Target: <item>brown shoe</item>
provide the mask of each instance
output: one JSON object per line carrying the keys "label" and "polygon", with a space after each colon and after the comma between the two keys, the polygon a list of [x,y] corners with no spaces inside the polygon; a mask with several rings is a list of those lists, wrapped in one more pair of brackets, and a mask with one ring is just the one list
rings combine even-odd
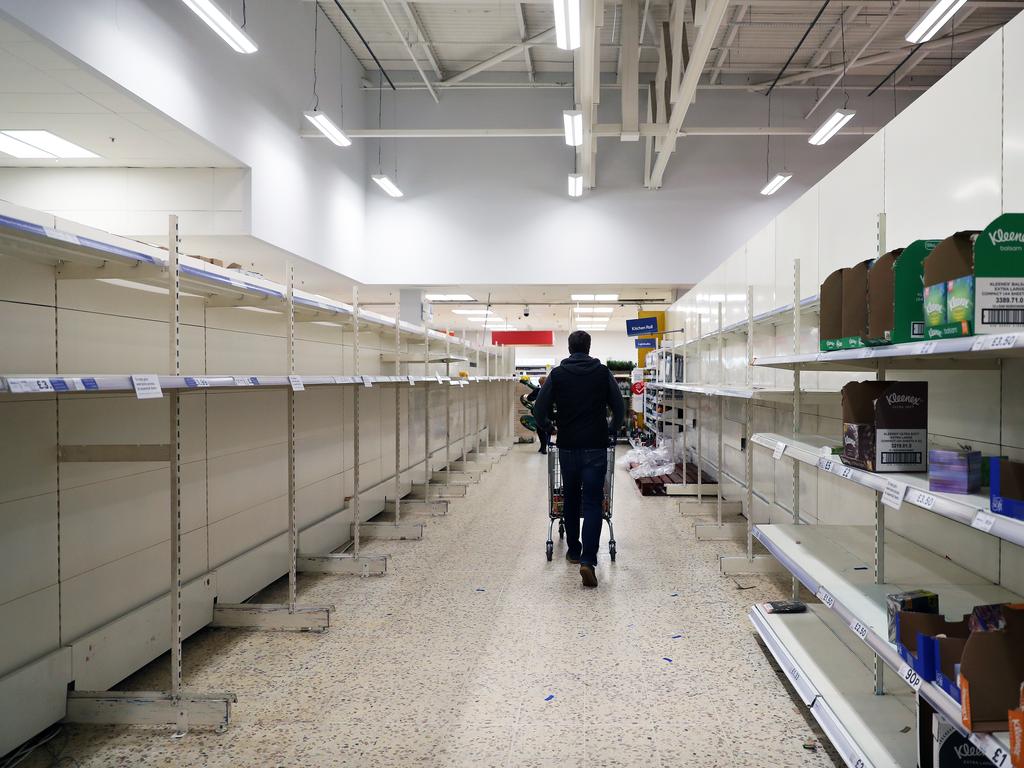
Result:
{"label": "brown shoe", "polygon": [[568,562],[572,564],[579,564],[580,560],[578,556],[574,557],[567,552],[565,556]]}
{"label": "brown shoe", "polygon": [[583,585],[589,588],[595,588],[598,586],[598,582],[594,566],[587,564],[583,564],[580,568],[580,573]]}

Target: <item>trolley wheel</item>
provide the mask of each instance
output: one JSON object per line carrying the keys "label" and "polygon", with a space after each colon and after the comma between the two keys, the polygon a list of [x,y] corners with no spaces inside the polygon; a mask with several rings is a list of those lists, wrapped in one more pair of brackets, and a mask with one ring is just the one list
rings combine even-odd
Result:
{"label": "trolley wheel", "polygon": [[562,541],[565,537],[565,531],[564,522],[560,520],[559,523],[559,537]]}
{"label": "trolley wheel", "polygon": [[552,561],[553,551],[553,542],[549,541],[546,544],[546,556],[548,562]]}
{"label": "trolley wheel", "polygon": [[610,541],[609,544],[609,552],[611,561],[614,562],[616,559],[616,545],[614,541]]}

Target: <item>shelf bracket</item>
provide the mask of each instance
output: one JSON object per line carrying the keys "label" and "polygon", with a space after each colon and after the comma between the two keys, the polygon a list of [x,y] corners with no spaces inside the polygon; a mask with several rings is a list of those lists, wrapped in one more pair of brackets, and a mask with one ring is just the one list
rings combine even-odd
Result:
{"label": "shelf bracket", "polygon": [[145,725],[212,726],[219,732],[225,731],[230,721],[231,705],[237,702],[237,696],[231,693],[193,694],[182,692],[176,695],[169,692],[69,691],[67,701],[67,713],[63,722],[96,725],[104,724],[117,725]]}

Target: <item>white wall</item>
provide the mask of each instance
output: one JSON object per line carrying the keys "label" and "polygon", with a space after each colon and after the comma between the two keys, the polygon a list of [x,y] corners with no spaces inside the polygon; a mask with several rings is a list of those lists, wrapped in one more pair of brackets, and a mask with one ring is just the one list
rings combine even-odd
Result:
{"label": "white wall", "polygon": [[[637,357],[633,340],[621,332],[592,332],[591,355],[604,362],[610,359],[636,361]],[[532,365],[548,363],[556,365],[568,355],[568,331],[555,331],[554,336],[554,345],[549,347],[519,346],[515,348],[516,366],[528,363]]]}
{"label": "white wall", "polygon": [[[427,139],[398,142],[398,168],[405,197],[396,201],[371,191],[368,197],[368,258],[360,279],[384,283],[398,275],[408,282],[431,284],[628,282],[662,284],[692,284],[706,275],[726,254],[736,248],[863,142],[863,137],[838,137],[819,149],[810,147],[803,136],[772,139],[772,168],[787,166],[795,176],[778,195],[766,199],[758,193],[765,181],[766,138],[756,137],[720,138],[690,137],[679,140],[661,191],[643,189],[642,143],[623,143],[613,138],[598,140],[597,188],[578,201],[566,196],[566,175],[572,171],[573,153],[560,136],[540,139]],[[385,124],[403,128],[556,126],[571,97],[569,90],[445,90],[439,107],[423,92],[384,93]],[[687,121],[692,126],[764,126],[768,101],[761,95],[701,91]],[[797,125],[814,92],[783,91],[772,97],[773,124]],[[892,117],[893,99],[851,99],[860,126],[882,126]],[[618,122],[619,90],[604,89],[599,122]],[[384,170],[392,172],[394,141],[384,142]]]}
{"label": "white wall", "polygon": [[[313,3],[296,0],[248,0],[247,30],[259,45],[258,53],[247,56],[234,53],[181,2],[169,0],[78,0],[0,0],[0,12],[58,46],[251,168],[251,234],[275,246],[352,276],[358,273],[363,250],[366,173],[366,145],[357,144],[343,151],[324,140],[301,140],[302,111],[312,107]],[[364,125],[364,100],[359,90],[362,68],[322,14],[319,22],[318,81],[321,108],[339,118],[339,100],[344,79],[344,125]]]}

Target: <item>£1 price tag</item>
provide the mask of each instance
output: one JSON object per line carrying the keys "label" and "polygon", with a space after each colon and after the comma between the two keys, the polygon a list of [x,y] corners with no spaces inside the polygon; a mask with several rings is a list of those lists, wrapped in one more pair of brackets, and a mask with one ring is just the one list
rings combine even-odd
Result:
{"label": "\u00a31 price tag", "polygon": [[816,597],[825,605],[830,609],[834,608],[835,600],[833,596],[823,587],[819,587],[816,593]]}
{"label": "\u00a31 price tag", "polygon": [[163,395],[158,375],[152,374],[137,374],[130,377],[137,399],[153,399],[162,398]]}
{"label": "\u00a31 price tag", "polygon": [[990,532],[996,521],[996,516],[982,511],[978,511],[971,524],[973,528],[986,532]]}
{"label": "\u00a31 price tag", "polygon": [[292,390],[293,391],[304,391],[304,384],[301,376],[295,375],[290,375],[287,377]]}
{"label": "\u00a31 price tag", "polygon": [[786,443],[779,441],[776,445],[772,455],[773,459],[778,460],[782,457],[786,448]]}
{"label": "\u00a31 price tag", "polygon": [[983,736],[978,734],[972,733],[968,739],[983,752],[988,759],[998,768],[1002,768],[1008,765],[1008,760],[1010,755],[1004,747],[992,736]]}
{"label": "\u00a31 price tag", "polygon": [[922,682],[920,675],[908,665],[904,663],[900,667],[898,671],[898,676],[916,691],[920,689]]}
{"label": "\u00a31 price tag", "polygon": [[883,505],[895,509],[899,509],[905,497],[907,489],[907,484],[892,480],[887,480],[885,490],[883,491],[882,500]]}

